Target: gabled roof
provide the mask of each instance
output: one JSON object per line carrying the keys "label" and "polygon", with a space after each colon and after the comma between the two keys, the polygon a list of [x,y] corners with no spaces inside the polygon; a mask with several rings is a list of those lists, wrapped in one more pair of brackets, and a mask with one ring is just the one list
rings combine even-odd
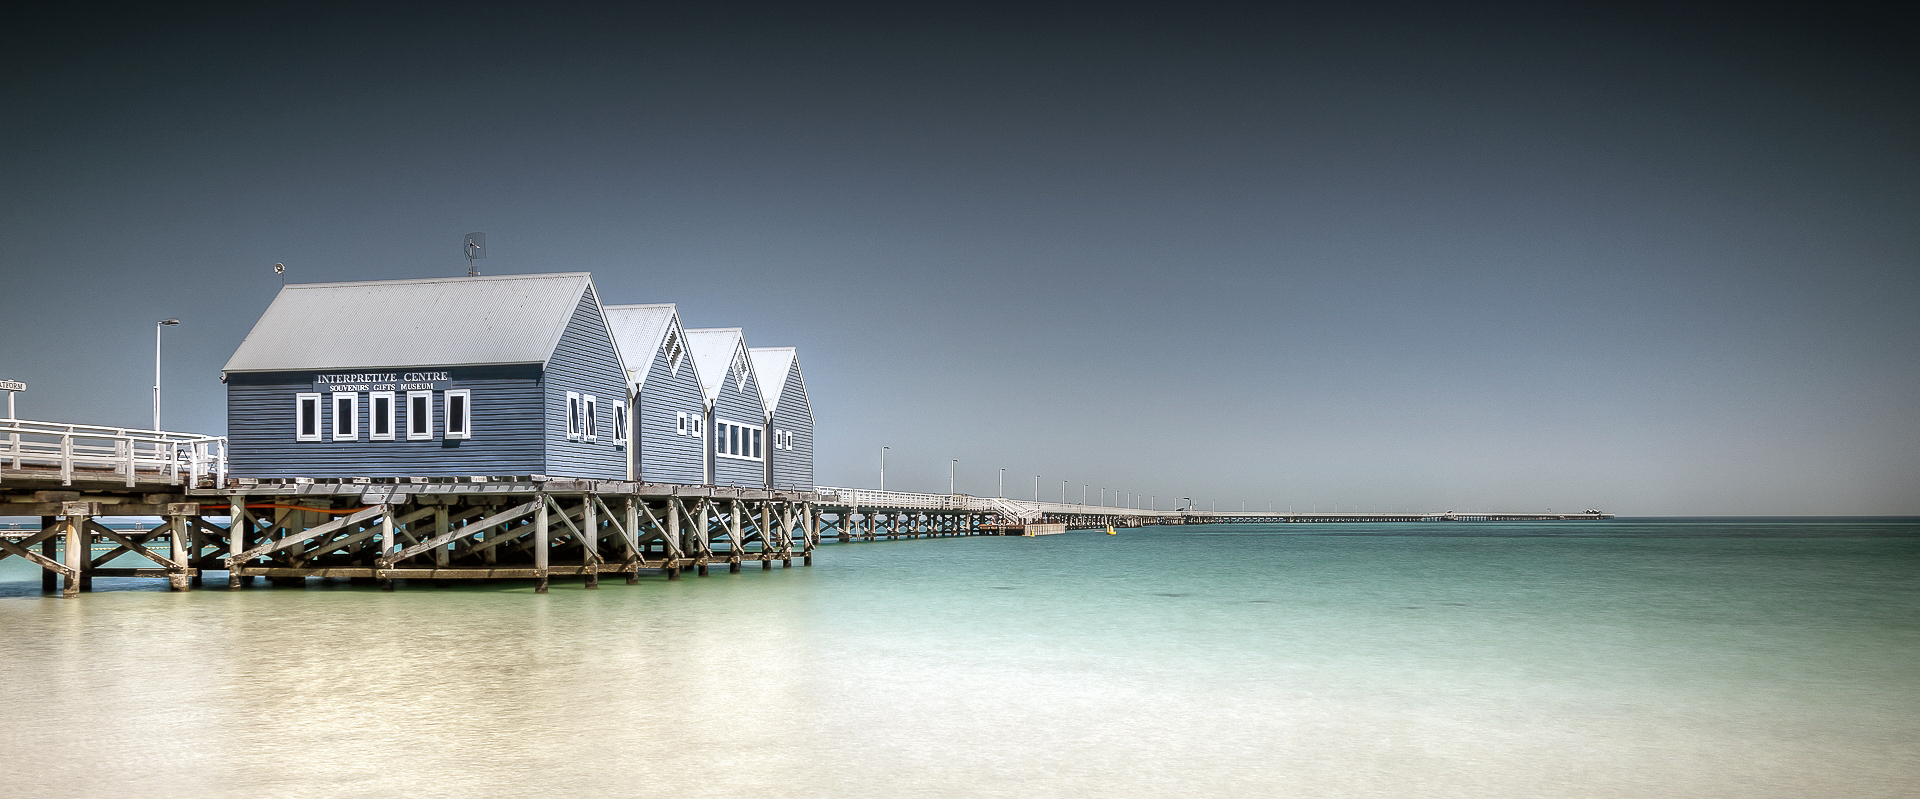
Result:
{"label": "gabled roof", "polygon": [[[796,347],[756,347],[749,350],[768,416],[773,415],[782,397],[789,373],[799,371]],[[800,400],[805,404],[805,411],[809,419],[813,417],[809,399],[803,395]]]}
{"label": "gabled roof", "polygon": [[[750,375],[753,366],[747,352],[741,328],[711,328],[707,329],[691,329],[684,331],[697,369],[706,401],[710,405],[716,401],[732,366],[737,359]],[[755,383],[761,383],[756,376]]]}
{"label": "gabled roof", "polygon": [[691,355],[680,327],[675,303],[652,304],[612,305],[604,306],[608,325],[628,367],[628,382],[635,388],[642,387],[654,361],[654,354],[660,350],[669,332],[680,336],[682,352],[679,368],[690,368]]}
{"label": "gabled roof", "polygon": [[316,369],[547,363],[585,293],[593,287],[588,272],[298,284],[284,286],[224,367],[223,373]]}

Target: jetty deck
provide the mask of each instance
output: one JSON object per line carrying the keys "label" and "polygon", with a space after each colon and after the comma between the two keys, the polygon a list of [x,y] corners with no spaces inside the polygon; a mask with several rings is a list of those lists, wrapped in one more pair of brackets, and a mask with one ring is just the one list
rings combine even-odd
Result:
{"label": "jetty deck", "polygon": [[[94,577],[164,578],[177,591],[201,585],[207,573],[224,573],[227,588],[238,589],[262,578],[278,584],[300,584],[310,578],[364,581],[392,589],[400,581],[527,579],[542,593],[554,578],[578,579],[595,588],[606,574],[637,582],[645,572],[673,579],[724,564],[734,573],[755,562],[764,570],[810,563],[823,536],[845,542],[927,537],[1024,534],[1037,530],[1201,524],[1579,520],[1611,519],[1605,513],[1236,513],[1108,507],[979,497],[830,487],[791,491],[699,485],[557,479],[539,475],[373,478],[237,478],[227,475],[225,439],[208,436],[11,420],[0,423],[0,516],[39,517],[38,529],[0,531],[0,558],[19,557],[42,567],[43,589],[71,597],[88,590]],[[116,529],[100,522],[105,517],[153,519],[137,529]],[[139,565],[109,565],[129,556]]]}

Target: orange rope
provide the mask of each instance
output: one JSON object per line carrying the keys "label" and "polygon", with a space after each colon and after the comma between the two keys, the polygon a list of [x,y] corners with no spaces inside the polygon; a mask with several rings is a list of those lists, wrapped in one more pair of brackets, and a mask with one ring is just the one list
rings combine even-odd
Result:
{"label": "orange rope", "polygon": [[348,515],[365,510],[372,506],[343,510],[334,510],[293,505],[263,503],[261,504],[248,504],[243,507],[247,509],[279,509],[302,510],[337,515]]}

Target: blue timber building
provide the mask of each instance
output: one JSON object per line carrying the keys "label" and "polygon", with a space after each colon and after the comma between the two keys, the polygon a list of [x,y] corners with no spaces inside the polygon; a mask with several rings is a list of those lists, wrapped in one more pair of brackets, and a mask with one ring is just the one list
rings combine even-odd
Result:
{"label": "blue timber building", "polygon": [[759,384],[740,327],[686,330],[690,350],[704,391],[706,423],[710,436],[707,483],[718,486],[763,487],[767,484],[766,463],[766,412]]}
{"label": "blue timber building", "polygon": [[630,448],[632,479],[648,483],[700,484],[706,482],[707,452],[705,447],[706,405],[699,374],[688,349],[686,335],[674,304],[608,305],[604,307],[610,328],[626,364],[633,423]]}
{"label": "blue timber building", "polygon": [[588,273],[544,274],[285,285],[222,371],[227,387],[231,474],[237,477],[443,477],[540,475],[601,480],[628,480],[628,375]]}
{"label": "blue timber building", "polygon": [[814,488],[813,453],[814,419],[795,347],[757,347],[748,349],[756,377],[761,380],[760,386],[767,417],[769,447],[767,465],[768,486],[776,489],[809,491]]}

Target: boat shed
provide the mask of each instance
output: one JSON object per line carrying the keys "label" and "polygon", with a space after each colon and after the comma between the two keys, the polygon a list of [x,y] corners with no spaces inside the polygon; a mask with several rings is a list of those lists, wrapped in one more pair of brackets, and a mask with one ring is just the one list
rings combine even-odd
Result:
{"label": "boat shed", "polygon": [[767,413],[769,446],[767,466],[768,484],[772,488],[809,491],[814,488],[813,449],[814,419],[795,348],[791,347],[749,348],[755,374],[761,381],[761,392]]}
{"label": "boat shed", "polygon": [[627,374],[588,273],[539,274],[285,285],[226,365],[230,473],[238,477],[287,478],[546,476],[609,480],[627,480]]}
{"label": "boat shed", "polygon": [[707,464],[703,443],[706,420],[704,392],[687,346],[686,335],[673,303],[605,306],[608,323],[628,369],[627,377],[634,425],[629,450],[633,479],[648,483],[704,484]]}
{"label": "boat shed", "polygon": [[687,329],[687,339],[704,393],[708,428],[710,434],[708,483],[717,486],[765,487],[766,483],[766,409],[741,328]]}

